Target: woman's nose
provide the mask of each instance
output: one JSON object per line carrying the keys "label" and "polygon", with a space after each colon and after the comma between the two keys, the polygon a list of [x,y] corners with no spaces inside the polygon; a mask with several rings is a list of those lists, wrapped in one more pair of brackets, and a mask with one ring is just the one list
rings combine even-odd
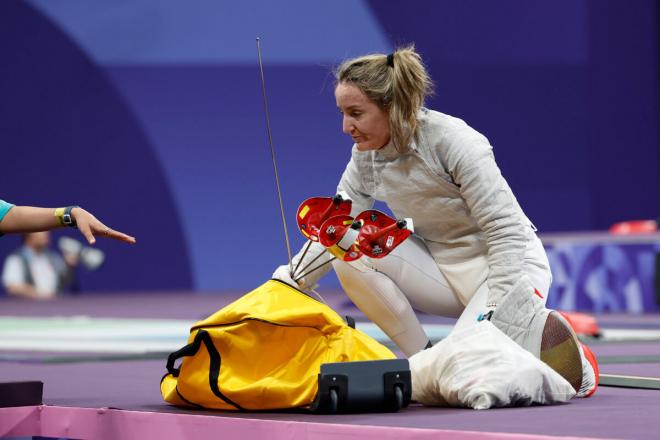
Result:
{"label": "woman's nose", "polygon": [[345,116],[343,118],[342,125],[342,129],[345,134],[351,134],[351,133],[354,129],[354,127],[350,119]]}

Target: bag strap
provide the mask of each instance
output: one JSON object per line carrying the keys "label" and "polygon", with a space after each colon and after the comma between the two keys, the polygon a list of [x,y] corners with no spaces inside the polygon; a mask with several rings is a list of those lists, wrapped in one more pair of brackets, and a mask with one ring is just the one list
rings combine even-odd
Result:
{"label": "bag strap", "polygon": [[207,331],[203,330],[199,330],[195,336],[193,342],[170,354],[167,361],[166,367],[169,373],[174,377],[178,377],[180,373],[180,368],[175,368],[174,365],[177,360],[183,357],[196,355],[203,341],[210,358],[209,373],[209,385],[213,393],[224,401],[240,410],[245,410],[241,406],[235,403],[221,392],[218,386],[218,382],[221,363],[221,356],[214,345],[211,337]]}
{"label": "bag strap", "polygon": [[203,331],[199,331],[196,336],[193,342],[172,353],[169,354],[167,361],[166,368],[169,373],[174,377],[178,377],[180,373],[180,369],[174,367],[175,361],[183,357],[189,356],[193,356],[199,350],[201,343],[201,339],[200,334]]}

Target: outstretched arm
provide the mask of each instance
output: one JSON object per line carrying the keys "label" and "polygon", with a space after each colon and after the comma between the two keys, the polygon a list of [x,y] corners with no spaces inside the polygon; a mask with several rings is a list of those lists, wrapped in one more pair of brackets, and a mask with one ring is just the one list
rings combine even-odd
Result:
{"label": "outstretched arm", "polygon": [[[0,233],[19,233],[43,231],[55,229],[63,226],[61,219],[61,214],[54,208],[47,208],[23,206],[13,206],[0,222]],[[80,207],[76,207],[71,210],[71,216],[75,222],[79,230],[90,244],[94,244],[96,240],[95,236],[102,236],[129,243],[136,243],[135,238],[106,226],[93,215]]]}

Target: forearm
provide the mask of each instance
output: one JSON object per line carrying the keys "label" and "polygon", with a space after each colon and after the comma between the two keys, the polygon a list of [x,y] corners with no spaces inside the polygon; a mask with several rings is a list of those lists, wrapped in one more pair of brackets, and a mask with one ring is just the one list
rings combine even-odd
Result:
{"label": "forearm", "polygon": [[33,232],[51,230],[61,226],[59,220],[54,214],[56,208],[47,208],[24,206],[13,206],[0,223],[0,232],[5,233],[14,233]]}
{"label": "forearm", "polygon": [[0,233],[20,233],[46,231],[58,228],[66,224],[77,227],[90,244],[94,244],[96,235],[135,244],[135,238],[108,227],[87,211],[77,206],[70,206],[66,208],[48,208],[21,206],[13,206],[0,221]]}
{"label": "forearm", "polygon": [[31,299],[35,299],[40,298],[34,286],[27,284],[10,284],[5,286],[7,293],[13,296],[21,297]]}

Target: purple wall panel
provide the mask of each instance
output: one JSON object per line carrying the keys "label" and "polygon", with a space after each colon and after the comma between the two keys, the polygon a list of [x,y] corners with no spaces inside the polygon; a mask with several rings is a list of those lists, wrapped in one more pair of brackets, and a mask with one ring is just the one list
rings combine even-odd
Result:
{"label": "purple wall panel", "polygon": [[590,42],[589,87],[591,124],[590,129],[590,155],[592,171],[590,181],[594,214],[593,228],[606,228],[613,222],[633,219],[656,218],[660,217],[660,148],[658,142],[658,126],[659,110],[657,98],[659,73],[657,64],[658,58],[656,8],[658,3],[651,1],[640,1],[632,3],[620,0],[590,2],[589,26],[591,34]]}
{"label": "purple wall panel", "polygon": [[[101,70],[95,66],[59,31],[21,2],[0,2],[0,52],[2,56],[0,90],[0,142],[2,149],[1,198],[16,204],[43,206],[56,206],[77,203],[89,209],[112,226],[138,236],[139,245],[132,247],[100,239],[98,246],[107,253],[107,263],[89,278],[84,273],[81,283],[84,290],[153,289],[180,289],[192,287],[187,252],[169,189],[157,160],[141,129]],[[0,252],[0,262],[12,249],[4,240]]]}

